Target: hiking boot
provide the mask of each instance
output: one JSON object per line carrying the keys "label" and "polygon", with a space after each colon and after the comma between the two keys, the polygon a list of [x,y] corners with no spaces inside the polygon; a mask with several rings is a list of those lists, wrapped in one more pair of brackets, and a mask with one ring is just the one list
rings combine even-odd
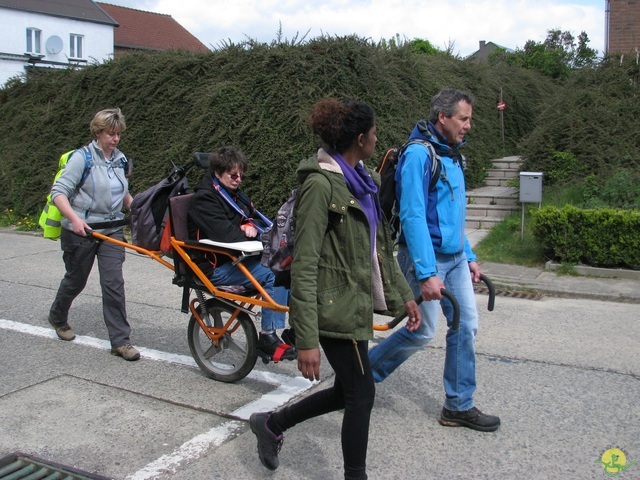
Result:
{"label": "hiking boot", "polygon": [[252,432],[257,436],[257,449],[261,463],[267,468],[271,470],[276,470],[279,465],[278,455],[283,443],[283,434],[277,436],[268,428],[267,421],[270,417],[270,413],[253,413],[250,417],[249,421]]}
{"label": "hiking boot", "polygon": [[126,344],[121,346],[115,347],[112,346],[111,350],[111,354],[121,357],[128,361],[135,361],[139,359],[140,355],[139,351],[129,344]]}
{"label": "hiking boot", "polygon": [[491,432],[497,430],[500,425],[500,417],[483,414],[476,406],[466,411],[452,411],[443,407],[439,421],[440,424],[444,426],[457,427],[464,426],[476,430],[486,432]]}
{"label": "hiking boot", "polygon": [[272,360],[277,363],[281,360],[297,360],[297,350],[292,346],[285,343],[279,338],[275,332],[270,333],[260,333],[256,348],[258,353],[264,361]]}
{"label": "hiking boot", "polygon": [[58,337],[62,340],[67,341],[71,341],[75,339],[76,335],[66,321],[61,324],[54,323],[50,315],[48,318],[49,322],[53,327]]}
{"label": "hiking boot", "polygon": [[295,331],[293,327],[289,327],[291,328],[285,329],[283,330],[281,336],[282,341],[289,345],[295,347]]}

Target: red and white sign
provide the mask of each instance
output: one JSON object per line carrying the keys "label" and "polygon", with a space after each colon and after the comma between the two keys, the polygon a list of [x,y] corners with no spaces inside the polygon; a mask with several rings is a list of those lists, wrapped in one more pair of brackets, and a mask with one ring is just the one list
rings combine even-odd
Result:
{"label": "red and white sign", "polygon": [[498,102],[497,105],[497,109],[500,111],[502,111],[506,109],[506,104],[503,102]]}

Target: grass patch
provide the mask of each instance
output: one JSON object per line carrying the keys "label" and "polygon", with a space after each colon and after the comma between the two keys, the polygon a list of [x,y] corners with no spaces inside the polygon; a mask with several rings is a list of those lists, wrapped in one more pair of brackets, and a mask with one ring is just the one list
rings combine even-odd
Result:
{"label": "grass patch", "polygon": [[35,231],[39,229],[38,218],[34,215],[16,215],[12,209],[6,209],[0,213],[0,227],[14,227],[20,231]]}
{"label": "grass patch", "polygon": [[529,215],[525,213],[525,228],[524,239],[522,238],[521,221],[521,213],[514,213],[491,229],[488,234],[479,244],[474,247],[474,251],[482,262],[488,261],[497,263],[510,264],[534,267],[543,265],[547,260],[543,254],[540,242],[536,240],[531,232],[530,224],[531,220]]}
{"label": "grass patch", "polygon": [[[507,217],[500,223],[491,229],[486,237],[474,247],[474,251],[482,262],[488,261],[498,263],[537,267],[543,266],[548,259],[544,255],[540,242],[532,235],[532,221],[530,212],[538,208],[536,204],[527,204],[525,209],[524,228],[524,239],[522,235],[522,212],[514,213]],[[579,205],[582,193],[580,186],[563,185],[546,187],[543,192],[543,205],[563,206],[567,204]]]}

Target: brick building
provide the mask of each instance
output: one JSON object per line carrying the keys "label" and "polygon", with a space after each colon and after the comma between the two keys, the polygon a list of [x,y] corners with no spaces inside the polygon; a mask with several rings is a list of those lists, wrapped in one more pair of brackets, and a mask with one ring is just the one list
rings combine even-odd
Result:
{"label": "brick building", "polygon": [[636,53],[640,48],[640,0],[606,0],[606,40],[605,51],[609,54],[623,54]]}

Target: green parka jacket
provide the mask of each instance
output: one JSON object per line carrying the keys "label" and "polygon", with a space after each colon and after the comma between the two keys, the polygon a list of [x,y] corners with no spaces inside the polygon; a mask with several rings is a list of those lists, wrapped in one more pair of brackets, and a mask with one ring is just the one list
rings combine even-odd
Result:
{"label": "green parka jacket", "polygon": [[[404,310],[404,303],[412,299],[413,295],[393,255],[393,244],[388,224],[384,220],[377,228],[376,252],[377,266],[372,262],[369,226],[365,213],[348,189],[340,166],[321,148],[316,155],[301,162],[296,173],[301,184],[295,214],[295,242],[291,275],[290,324],[296,328],[296,348],[307,349],[319,347],[319,336],[357,340],[373,339],[373,312],[396,315]],[[379,176],[367,168],[378,185]]]}

